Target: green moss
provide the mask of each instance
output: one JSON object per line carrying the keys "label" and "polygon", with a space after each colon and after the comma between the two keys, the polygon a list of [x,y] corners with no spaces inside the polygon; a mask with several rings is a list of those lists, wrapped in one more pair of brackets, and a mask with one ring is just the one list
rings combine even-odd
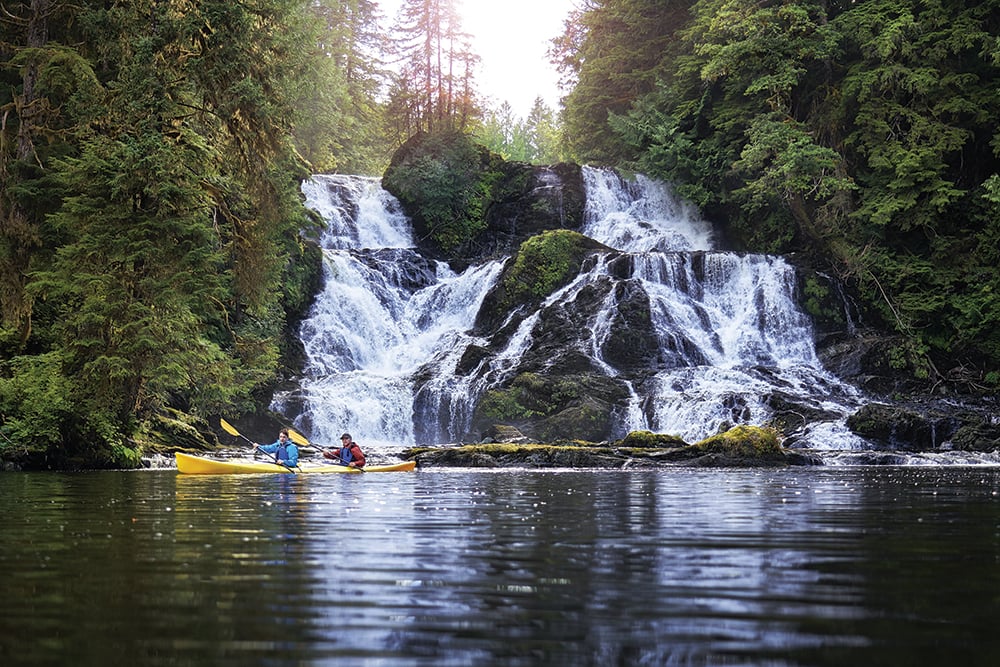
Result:
{"label": "green moss", "polygon": [[522,373],[516,377],[508,388],[487,391],[478,408],[484,416],[497,421],[515,421],[538,417],[549,416],[564,408],[567,404],[580,398],[580,391],[577,383],[569,379],[549,378],[533,373]]}
{"label": "green moss", "polygon": [[531,238],[522,243],[511,268],[505,275],[503,285],[506,296],[504,306],[509,307],[523,301],[536,301],[544,298],[569,282],[579,271],[584,254],[588,247],[584,235],[568,230],[550,230]]}
{"label": "green moss", "polygon": [[741,425],[732,428],[725,432],[707,438],[695,444],[696,447],[703,450],[707,453],[714,453],[737,457],[762,458],[783,454],[778,433],[773,428]]}
{"label": "green moss", "polygon": [[809,275],[805,278],[803,286],[804,299],[803,306],[808,313],[814,317],[833,322],[843,323],[844,319],[843,314],[840,309],[836,308],[831,305],[833,297],[828,286],[819,281],[816,276]]}
{"label": "green moss", "polygon": [[654,433],[649,431],[632,431],[618,443],[620,447],[638,449],[670,448],[686,446],[686,442],[678,436]]}

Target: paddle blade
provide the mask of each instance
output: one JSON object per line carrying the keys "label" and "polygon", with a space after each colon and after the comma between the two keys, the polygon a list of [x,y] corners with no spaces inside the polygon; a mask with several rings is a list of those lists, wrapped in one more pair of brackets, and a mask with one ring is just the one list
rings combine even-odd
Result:
{"label": "paddle blade", "polygon": [[224,419],[220,418],[220,424],[223,429],[229,434],[237,437],[241,437],[241,435],[236,428]]}
{"label": "paddle blade", "polygon": [[290,439],[296,444],[302,446],[310,446],[311,444],[307,438],[293,429],[288,429]]}

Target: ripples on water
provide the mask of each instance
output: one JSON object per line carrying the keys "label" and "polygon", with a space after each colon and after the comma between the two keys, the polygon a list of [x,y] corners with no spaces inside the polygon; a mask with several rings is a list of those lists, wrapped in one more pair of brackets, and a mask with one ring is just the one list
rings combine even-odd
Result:
{"label": "ripples on water", "polygon": [[997,468],[867,468],[790,471],[527,472],[422,471],[412,474],[188,477],[169,472],[0,475],[0,552],[2,613],[0,655],[5,664],[107,664],[614,665],[651,664],[817,665],[862,664],[1000,664],[1000,646],[994,629],[1000,606],[1000,503]]}

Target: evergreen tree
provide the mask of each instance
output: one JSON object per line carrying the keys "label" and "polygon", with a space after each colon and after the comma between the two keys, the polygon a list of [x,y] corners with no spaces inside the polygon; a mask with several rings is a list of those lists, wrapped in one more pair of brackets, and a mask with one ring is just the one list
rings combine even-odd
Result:
{"label": "evergreen tree", "polygon": [[308,65],[293,82],[295,118],[294,135],[298,150],[310,163],[314,171],[325,172],[333,171],[376,174],[385,168],[392,148],[383,129],[383,110],[379,98],[388,73],[384,70],[382,51],[385,41],[379,27],[380,14],[376,3],[369,0],[316,0],[307,7],[307,29],[313,48]]}
{"label": "evergreen tree", "polygon": [[[936,360],[947,358],[995,384],[1000,381],[1000,344],[996,276],[992,269],[997,242],[998,141],[995,120],[998,114],[997,3],[885,0],[867,2],[704,0],[691,5],[690,17],[654,72],[656,87],[644,96],[627,100],[623,113],[604,103],[598,108],[613,111],[608,124],[634,153],[633,167],[676,183],[680,193],[702,206],[710,217],[728,222],[732,237],[751,249],[767,251],[809,250],[858,287],[871,309],[902,334],[904,342],[892,363],[910,364],[919,375],[935,375]],[[612,83],[625,69],[601,69],[590,56],[595,39],[609,51],[626,48],[620,31],[576,37],[577,53],[567,61],[582,73],[596,67]],[[583,114],[585,106],[572,96],[594,86],[582,76],[566,107],[578,136],[585,118],[595,130],[583,140],[590,156],[628,155],[623,148],[605,150],[589,143],[602,140],[599,113]],[[583,12],[583,25],[592,26],[633,6],[632,0],[606,0]]]}
{"label": "evergreen tree", "polygon": [[497,110],[489,110],[476,133],[476,139],[492,151],[507,160],[524,161],[530,161],[529,148],[529,139],[525,131],[524,125],[514,112],[509,102],[504,101]]}
{"label": "evergreen tree", "polygon": [[527,119],[519,119],[508,102],[504,102],[497,110],[488,111],[475,133],[478,140],[490,150],[506,159],[537,164],[550,164],[560,161],[561,155],[559,148],[559,127],[555,121],[554,112],[546,106],[543,100],[539,97],[535,101]]}
{"label": "evergreen tree", "polygon": [[[138,461],[129,440],[140,424],[166,406],[206,413],[250,408],[253,393],[275,378],[285,314],[304,307],[307,256],[300,232],[312,228],[301,202],[300,181],[308,175],[292,144],[296,83],[311,64],[304,0],[265,0],[257,3],[205,0],[179,11],[170,3],[118,3],[106,6],[48,5],[48,41],[30,47],[27,38],[3,52],[6,64],[38,62],[35,87],[25,86],[26,70],[3,69],[13,92],[6,102],[1,164],[7,176],[0,193],[6,219],[17,206],[31,213],[38,246],[22,242],[4,226],[5,269],[14,253],[28,249],[20,272],[26,304],[37,322],[28,341],[13,351],[21,354],[0,365],[0,426],[12,439],[37,445],[48,462],[83,456],[76,464],[124,465]],[[25,132],[31,151],[8,151],[10,132]],[[38,2],[13,8],[15,19],[46,4]],[[26,99],[33,99],[34,112],[23,109]]]}
{"label": "evergreen tree", "polygon": [[473,73],[479,58],[472,51],[469,35],[462,31],[455,0],[406,0],[401,12],[394,40],[400,71],[391,89],[387,112],[401,142],[418,131],[466,131],[478,114]]}
{"label": "evergreen tree", "polygon": [[562,73],[563,83],[571,89],[563,101],[565,108],[563,122],[566,146],[570,156],[579,161],[612,164],[632,156],[629,146],[619,140],[608,123],[609,114],[625,114],[634,102],[654,89],[665,56],[670,53],[675,30],[683,24],[690,1],[684,0],[590,0],[566,22],[565,33],[554,41],[550,54]]}
{"label": "evergreen tree", "polygon": [[560,149],[560,128],[554,111],[546,105],[542,97],[537,97],[534,102],[524,125],[528,143],[528,161],[538,164],[551,164],[564,160]]}

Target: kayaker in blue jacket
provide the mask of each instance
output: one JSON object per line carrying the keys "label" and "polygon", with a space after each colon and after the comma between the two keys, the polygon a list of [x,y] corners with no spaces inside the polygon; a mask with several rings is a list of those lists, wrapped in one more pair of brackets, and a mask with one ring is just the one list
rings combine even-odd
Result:
{"label": "kayaker in blue jacket", "polygon": [[292,468],[297,466],[298,460],[298,448],[289,438],[289,433],[288,429],[282,429],[276,442],[269,445],[258,445],[256,449],[268,454],[274,455],[276,463]]}

